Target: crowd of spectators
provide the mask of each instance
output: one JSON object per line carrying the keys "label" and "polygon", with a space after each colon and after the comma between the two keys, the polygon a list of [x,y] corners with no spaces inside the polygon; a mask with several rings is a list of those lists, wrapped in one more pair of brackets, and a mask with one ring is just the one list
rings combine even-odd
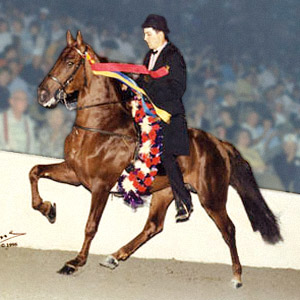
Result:
{"label": "crowd of spectators", "polygon": [[[228,43],[220,44],[207,34],[215,32],[208,20],[210,16],[216,16],[218,11],[207,12],[207,20],[202,13],[200,21],[197,17],[198,10],[209,1],[178,1],[178,5],[186,9],[180,14],[180,7],[168,7],[174,15],[179,14],[175,35],[170,37],[180,48],[186,60],[188,69],[188,87],[184,98],[189,126],[207,131],[222,139],[233,143],[251,165],[258,182],[261,187],[290,191],[300,193],[300,100],[299,71],[295,65],[288,63],[288,53],[281,51],[277,55],[268,53],[271,48],[257,48],[262,43],[258,35],[256,47],[246,47],[239,38],[236,47],[229,51],[230,45],[234,45],[235,31],[231,28],[228,35],[231,39]],[[89,16],[81,17],[75,14],[60,15],[45,1],[45,6],[30,5],[31,0],[26,8],[18,6],[19,0],[0,2],[0,150],[14,151],[60,158],[63,157],[63,146],[65,137],[71,129],[74,118],[74,112],[69,112],[62,106],[52,110],[46,110],[38,105],[36,99],[36,90],[38,85],[51,68],[60,52],[66,44],[65,37],[66,30],[70,29],[74,34],[80,28],[84,37],[101,56],[105,56],[114,61],[141,63],[146,50],[142,40],[142,32],[139,24],[125,26],[116,19],[112,26],[108,14],[93,22]],[[226,10],[231,9],[234,17],[239,1],[228,0]],[[238,22],[232,16],[227,23]],[[184,28],[192,28],[189,35]],[[204,26],[210,26],[204,33]],[[197,40],[197,31],[200,36]],[[153,1],[158,5],[159,1]]]}

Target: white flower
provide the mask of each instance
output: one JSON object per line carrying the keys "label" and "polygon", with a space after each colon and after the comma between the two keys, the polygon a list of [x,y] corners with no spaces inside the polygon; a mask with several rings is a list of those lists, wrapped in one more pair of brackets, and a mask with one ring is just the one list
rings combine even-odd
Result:
{"label": "white flower", "polygon": [[146,132],[144,133],[149,134],[150,130],[151,132],[152,127],[149,121],[148,117],[144,117],[141,125],[142,132]]}
{"label": "white flower", "polygon": [[149,141],[144,142],[141,147],[139,151],[139,154],[144,154],[149,155],[151,147],[152,140],[151,142],[151,140],[147,140]]}
{"label": "white flower", "polygon": [[135,188],[133,185],[133,182],[128,179],[130,178],[126,177],[123,181],[122,185],[124,189],[127,193],[131,190],[133,190],[134,192]]}
{"label": "white flower", "polygon": [[138,109],[138,102],[136,99],[135,101],[131,101],[131,105],[132,109],[131,108],[132,115],[134,118]]}
{"label": "white flower", "polygon": [[134,165],[136,169],[140,169],[144,174],[148,174],[150,171],[150,170],[146,165],[146,164],[139,160],[137,160]]}

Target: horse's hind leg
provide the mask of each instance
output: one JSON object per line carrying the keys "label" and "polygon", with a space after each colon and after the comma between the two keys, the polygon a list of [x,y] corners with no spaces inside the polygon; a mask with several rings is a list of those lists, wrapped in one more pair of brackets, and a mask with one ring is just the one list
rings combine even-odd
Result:
{"label": "horse's hind leg", "polygon": [[224,239],[230,250],[232,262],[233,277],[232,282],[235,288],[238,288],[242,286],[241,276],[242,272],[242,268],[240,263],[236,246],[235,233],[235,227],[228,215],[225,207],[216,209],[212,208],[212,206],[207,203],[201,203],[204,208],[208,214],[212,219],[220,231]]}
{"label": "horse's hind leg", "polygon": [[152,199],[148,218],[143,230],[143,231],[127,244],[121,248],[116,252],[106,258],[106,260],[100,263],[103,266],[113,269],[118,266],[118,260],[125,260],[132,254],[141,246],[154,236],[162,231],[167,210],[169,206],[173,199],[173,195],[170,188],[165,189],[154,193]]}
{"label": "horse's hind leg", "polygon": [[74,171],[67,166],[65,162],[47,165],[37,165],[32,168],[29,174],[30,181],[31,185],[32,197],[32,207],[37,210],[41,212],[42,214],[46,216],[50,223],[54,223],[56,216],[56,211],[55,204],[53,205],[48,201],[43,202],[42,198],[40,196],[38,189],[38,180],[41,178],[46,178],[51,179],[55,181],[76,185],[80,184]]}

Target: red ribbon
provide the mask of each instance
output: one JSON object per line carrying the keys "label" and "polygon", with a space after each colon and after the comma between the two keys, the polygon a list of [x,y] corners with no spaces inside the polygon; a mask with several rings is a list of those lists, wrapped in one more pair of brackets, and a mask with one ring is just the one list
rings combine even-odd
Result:
{"label": "red ribbon", "polygon": [[167,67],[162,67],[157,70],[153,71],[154,70],[148,70],[145,65],[140,65],[121,63],[95,63],[93,64],[92,65],[92,70],[95,71],[103,71],[120,72],[151,75],[150,76],[153,78],[159,78],[165,76],[169,74],[169,68]]}

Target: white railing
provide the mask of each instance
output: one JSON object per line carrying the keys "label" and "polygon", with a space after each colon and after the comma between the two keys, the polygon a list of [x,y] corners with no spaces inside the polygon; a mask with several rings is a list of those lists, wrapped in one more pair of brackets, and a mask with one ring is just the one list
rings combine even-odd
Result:
{"label": "white railing", "polygon": [[[30,169],[36,164],[46,164],[61,161],[56,159],[5,152],[0,152],[1,183],[0,188],[0,237],[12,231],[27,234],[13,239],[8,242],[17,243],[17,247],[26,247],[40,249],[80,250],[83,241],[84,229],[90,206],[90,193],[82,187],[75,187],[41,178],[39,186],[42,199],[57,203],[57,219],[55,224],[50,224],[45,217],[31,208],[31,195],[28,174]],[[279,216],[284,242],[274,246],[265,244],[258,233],[253,232],[239,197],[234,190],[230,188],[227,208],[230,216],[236,227],[236,240],[242,265],[300,269],[300,195],[267,190],[262,191],[268,204],[275,214]],[[175,224],[175,204],[171,205],[167,214],[164,231],[155,237],[137,251],[134,256],[145,258],[175,259],[188,261],[231,264],[229,251],[216,227],[201,207],[197,198],[193,195],[194,211],[190,220],[184,223]],[[123,204],[122,199],[110,197],[90,252],[96,254],[109,254],[117,250],[141,231],[147,218],[148,207],[141,208],[134,212],[127,206]]]}

